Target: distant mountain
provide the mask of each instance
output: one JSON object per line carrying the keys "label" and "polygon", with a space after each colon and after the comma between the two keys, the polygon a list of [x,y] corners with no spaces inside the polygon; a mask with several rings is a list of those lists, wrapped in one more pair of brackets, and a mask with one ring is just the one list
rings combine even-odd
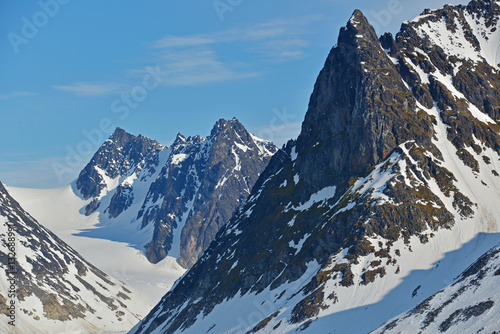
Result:
{"label": "distant mountain", "polygon": [[0,331],[4,333],[70,333],[83,331],[93,333],[109,330],[126,330],[136,322],[138,316],[130,310],[135,308],[131,301],[131,293],[125,284],[110,277],[86,261],[74,250],[51,232],[42,226],[22,208],[9,194],[2,183],[0,183],[0,234],[2,241],[0,245],[0,265],[2,272],[0,276]]}
{"label": "distant mountain", "polygon": [[83,198],[91,201],[83,210],[86,215],[99,214],[103,224],[138,224],[138,228],[147,234],[147,239],[144,243],[147,256],[151,262],[156,263],[168,255],[176,258],[181,265],[187,268],[194,264],[202,252],[208,247],[218,231],[245,201],[257,179],[277,149],[273,144],[249,134],[237,119],[229,120],[219,119],[207,138],[196,136],[187,138],[179,133],[171,147],[166,147],[153,140],[140,135],[136,137],[118,128],[99,149],[77,178],[76,185]]}
{"label": "distant mountain", "polygon": [[379,39],[363,14],[357,9],[339,35],[337,44],[331,51],[317,79],[299,137],[275,154],[255,185],[248,200],[219,232],[207,251],[150,313],[130,333],[285,333],[299,331],[311,333],[366,333],[398,314],[413,307],[446,286],[484,252],[499,242],[500,200],[500,52],[500,6],[496,1],[474,0],[466,6],[449,6],[433,11],[427,10],[413,21],[405,22],[396,37],[386,33]]}

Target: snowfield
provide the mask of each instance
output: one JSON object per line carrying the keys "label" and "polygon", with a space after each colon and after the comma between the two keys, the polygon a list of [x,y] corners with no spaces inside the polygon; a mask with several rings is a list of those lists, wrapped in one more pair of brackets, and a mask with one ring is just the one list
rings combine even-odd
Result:
{"label": "snowfield", "polygon": [[[55,189],[34,189],[10,187],[6,187],[10,194],[42,225],[48,228],[76,250],[86,259],[107,274],[124,282],[133,289],[135,301],[139,306],[144,316],[172,286],[177,279],[186,271],[179,266],[174,258],[168,257],[156,264],[150,263],[138,248],[146,242],[152,232],[147,229],[139,230],[140,224],[108,226],[101,228],[102,224],[99,219],[99,213],[97,212],[87,217],[79,211],[90,201],[83,200],[74,192],[74,185],[70,185]],[[46,210],[48,208],[54,207],[55,202],[58,210]],[[85,236],[90,232],[94,237]]]}

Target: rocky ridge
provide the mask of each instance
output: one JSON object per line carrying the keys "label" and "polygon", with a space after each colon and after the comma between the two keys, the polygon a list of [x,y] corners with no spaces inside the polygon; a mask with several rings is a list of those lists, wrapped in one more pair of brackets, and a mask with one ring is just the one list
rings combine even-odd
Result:
{"label": "rocky ridge", "polygon": [[235,119],[228,121],[221,119],[215,124],[209,137],[194,136],[185,138],[181,133],[170,147],[163,146],[156,141],[140,135],[136,137],[118,128],[99,149],[81,173],[75,185],[83,197],[90,202],[83,210],[86,215],[98,214],[104,225],[115,224],[137,224],[137,230],[144,232],[137,244],[142,245],[149,261],[156,263],[168,256],[176,258],[181,265],[188,269],[208,246],[221,226],[227,222],[235,210],[244,203],[254,183],[277,149],[272,143],[260,139],[248,133],[241,123]]}

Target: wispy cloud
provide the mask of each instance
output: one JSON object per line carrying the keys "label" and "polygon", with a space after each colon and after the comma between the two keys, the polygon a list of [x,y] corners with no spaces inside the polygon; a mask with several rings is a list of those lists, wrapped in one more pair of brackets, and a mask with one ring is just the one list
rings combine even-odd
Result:
{"label": "wispy cloud", "polygon": [[298,60],[307,56],[305,50],[310,44],[306,38],[308,31],[307,26],[315,22],[326,19],[321,15],[311,15],[292,19],[277,19],[267,22],[259,24],[249,28],[226,32],[226,35],[231,37],[228,40],[232,42],[239,41],[245,41],[250,42],[249,51],[259,54],[264,61],[277,62],[282,62]]}
{"label": "wispy cloud", "polygon": [[62,91],[72,93],[78,96],[89,97],[100,97],[116,93],[124,87],[119,84],[111,82],[107,83],[80,82],[79,82],[66,85],[53,85],[52,88]]}
{"label": "wispy cloud", "polygon": [[229,81],[261,75],[258,71],[247,70],[251,65],[221,60],[222,53],[221,48],[228,45],[239,52],[256,55],[264,62],[281,62],[298,60],[306,57],[305,48],[310,44],[303,36],[308,33],[306,27],[313,22],[324,19],[322,16],[306,16],[295,19],[278,19],[248,27],[228,30],[205,34],[199,34],[183,36],[168,35],[152,43],[150,47],[154,50],[155,60],[168,74],[163,80],[163,84],[177,86],[194,86],[218,82]]}
{"label": "wispy cloud", "polygon": [[[306,57],[308,26],[312,23],[324,19],[324,16],[307,16],[291,19],[276,19],[251,26],[230,29],[211,33],[180,36],[172,35],[167,35],[149,44],[149,49],[151,56],[149,63],[161,68],[162,85],[171,86],[198,86],[221,82],[228,82],[262,75],[262,66],[258,65],[260,70],[255,70],[256,65],[234,61],[232,56],[227,54],[228,48],[253,57],[256,63],[275,63],[299,60]],[[118,93],[125,92],[127,86],[111,82],[77,82],[72,84],[62,85],[52,85],[54,89],[74,94],[83,97],[100,97]],[[133,68],[128,71],[128,77],[122,81],[126,82],[133,78],[140,80],[148,72],[143,68]]]}
{"label": "wispy cloud", "polygon": [[252,129],[252,133],[261,138],[271,141],[280,148],[284,144],[286,144],[288,140],[297,138],[301,130],[302,122],[292,122],[290,123],[282,124],[278,126],[262,126]]}
{"label": "wispy cloud", "polygon": [[19,91],[15,92],[2,94],[0,94],[0,100],[7,100],[15,98],[38,95],[36,93],[24,91]]}
{"label": "wispy cloud", "polygon": [[168,50],[158,54],[160,66],[165,74],[162,81],[164,85],[177,86],[197,86],[205,84],[235,80],[260,75],[256,72],[247,72],[237,70],[238,64],[225,63],[217,59],[216,52],[213,50],[203,48],[199,49],[191,49]]}
{"label": "wispy cloud", "polygon": [[306,56],[305,48],[309,45],[308,41],[301,39],[291,39],[285,40],[271,41],[264,43],[254,49],[254,51],[260,53],[266,57],[266,59],[272,62],[282,62],[298,60],[305,58]]}
{"label": "wispy cloud", "polygon": [[157,48],[162,49],[160,48],[183,47],[190,47],[211,44],[217,42],[209,37],[204,37],[203,35],[185,36],[173,36],[169,35],[164,37],[161,39],[153,43],[153,48]]}

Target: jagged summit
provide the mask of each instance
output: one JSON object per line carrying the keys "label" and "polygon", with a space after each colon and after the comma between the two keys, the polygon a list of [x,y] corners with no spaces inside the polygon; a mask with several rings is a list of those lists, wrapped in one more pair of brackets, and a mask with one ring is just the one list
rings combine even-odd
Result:
{"label": "jagged summit", "polygon": [[199,136],[176,140],[172,150],[170,162],[162,170],[158,178],[151,186],[151,190],[146,199],[159,204],[148,208],[144,205],[138,215],[142,220],[143,227],[155,221],[155,228],[152,241],[147,245],[147,254],[150,261],[156,262],[168,255],[178,258],[180,264],[185,267],[190,267],[210,244],[220,227],[227,222],[236,209],[244,203],[251,189],[261,172],[277,149],[272,143],[257,138],[249,133],[237,119],[228,120],[221,119],[216,122],[209,137],[203,138]]}
{"label": "jagged summit", "polygon": [[115,137],[123,137],[125,136],[136,137],[126,131],[122,128],[120,127],[116,127],[116,128],[112,135],[110,136]]}
{"label": "jagged summit", "polygon": [[235,124],[239,123],[234,117],[233,121],[228,121],[222,118],[220,118],[215,124],[211,131],[211,132],[210,136],[212,137],[216,135],[222,131],[226,128],[226,126]]}
{"label": "jagged summit", "polygon": [[[156,141],[141,135],[137,136],[133,135],[118,127],[108,139],[103,144],[94,155],[91,160],[81,172],[76,182],[76,186],[85,199],[93,198],[97,199],[102,195],[102,191],[108,186],[106,180],[111,179],[128,174],[132,168],[136,172],[146,161],[156,156],[159,151],[166,148]],[[95,208],[90,205],[86,210],[88,214],[92,213]]]}
{"label": "jagged summit", "polygon": [[172,147],[176,147],[185,143],[186,141],[186,137],[179,132],[176,137],[172,145]]}
{"label": "jagged summit", "polygon": [[222,118],[217,121],[211,131],[209,138],[214,138],[223,135],[228,135],[228,132],[232,131],[238,136],[245,135],[247,132],[243,125],[234,117],[233,119],[229,120]]}
{"label": "jagged summit", "polygon": [[[337,45],[331,51],[317,80],[311,97],[301,133],[297,140],[297,151],[308,153],[297,156],[296,169],[306,182],[308,177],[314,178],[310,182],[320,188],[309,190],[314,192],[333,183],[339,186],[353,176],[364,176],[373,165],[386,158],[398,145],[411,139],[421,144],[429,143],[432,136],[431,119],[428,115],[416,112],[416,104],[412,94],[401,78],[394,63],[383,50],[374,31],[361,12],[356,10],[346,26],[341,29]],[[324,166],[320,171],[324,170],[327,174],[318,173],[318,166]],[[412,123],[412,129],[408,129],[408,123]]]}
{"label": "jagged summit", "polygon": [[365,43],[371,43],[377,44],[378,38],[373,28],[370,24],[367,19],[362,12],[358,9],[356,9],[351,16],[346,26],[341,28],[338,39],[338,44],[343,43],[354,45],[357,45],[361,40]]}
{"label": "jagged summit", "polygon": [[106,226],[128,223],[136,227],[137,247],[145,252],[151,262],[156,263],[168,256],[175,258],[183,267],[190,267],[198,258],[200,253],[206,249],[221,226],[227,222],[234,211],[244,203],[253,185],[271,157],[277,150],[273,144],[251,135],[237,119],[228,120],[221,119],[216,122],[209,136],[205,138],[198,135],[186,137],[179,133],[171,146],[166,147],[151,139],[140,135],[135,136],[118,127],[104,143],[81,173],[76,184],[83,196],[90,201],[83,211],[88,215],[97,214]]}

